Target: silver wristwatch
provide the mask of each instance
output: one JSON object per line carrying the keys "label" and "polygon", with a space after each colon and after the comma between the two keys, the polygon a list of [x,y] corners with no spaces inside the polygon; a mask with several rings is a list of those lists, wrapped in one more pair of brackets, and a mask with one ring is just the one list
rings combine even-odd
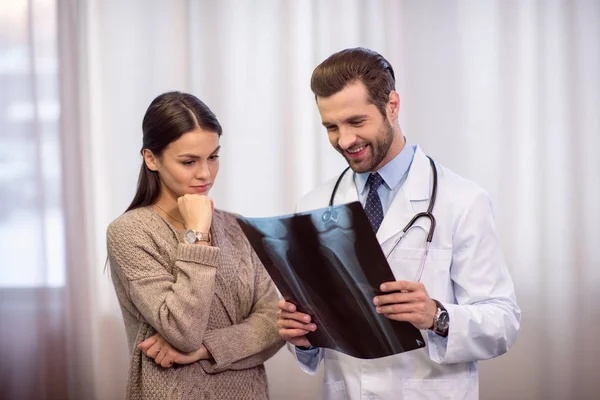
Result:
{"label": "silver wristwatch", "polygon": [[432,329],[438,335],[446,337],[448,334],[450,320],[448,311],[445,308],[439,301],[433,299],[437,306],[437,311],[435,316]]}
{"label": "silver wristwatch", "polygon": [[193,244],[197,242],[210,242],[210,235],[209,233],[199,232],[191,229],[187,229],[184,233],[184,241],[189,244]]}

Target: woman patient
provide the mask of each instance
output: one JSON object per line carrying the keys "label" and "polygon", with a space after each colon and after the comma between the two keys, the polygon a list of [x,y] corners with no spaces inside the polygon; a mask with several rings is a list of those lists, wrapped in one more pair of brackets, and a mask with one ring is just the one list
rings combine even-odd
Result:
{"label": "woman patient", "polygon": [[234,215],[214,208],[213,201],[207,196],[218,174],[221,127],[212,111],[199,99],[187,93],[171,92],[160,95],[150,105],[143,119],[143,159],[135,197],[126,212],[110,224],[107,231],[108,254],[112,278],[124,319],[131,353],[126,398],[131,399],[268,399],[268,390],[264,364],[284,343],[279,339],[276,318],[278,296],[272,281],[243,234]]}

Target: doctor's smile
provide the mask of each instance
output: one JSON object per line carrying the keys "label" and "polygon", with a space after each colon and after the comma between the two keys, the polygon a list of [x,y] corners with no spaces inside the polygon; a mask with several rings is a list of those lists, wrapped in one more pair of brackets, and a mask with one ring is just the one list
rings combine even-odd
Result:
{"label": "doctor's smile", "polygon": [[354,158],[359,158],[363,156],[367,153],[368,148],[368,144],[357,147],[356,147],[352,149],[348,149],[344,151],[344,153],[347,157]]}

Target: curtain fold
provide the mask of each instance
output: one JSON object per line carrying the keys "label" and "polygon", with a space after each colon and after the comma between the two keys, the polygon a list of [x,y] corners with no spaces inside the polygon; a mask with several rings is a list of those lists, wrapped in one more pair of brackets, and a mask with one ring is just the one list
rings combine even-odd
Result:
{"label": "curtain fold", "polygon": [[97,321],[97,315],[94,311],[95,289],[92,279],[96,268],[101,269],[92,258],[90,239],[91,235],[93,199],[89,192],[89,172],[90,166],[87,161],[90,151],[86,125],[90,122],[87,95],[87,46],[86,3],[75,0],[64,0],[57,3],[60,76],[60,90],[61,114],[60,125],[63,187],[62,187],[64,211],[66,251],[65,265],[67,270],[65,295],[67,311],[65,325],[65,334],[68,345],[67,350],[68,363],[65,371],[68,381],[69,399],[96,399],[95,388],[97,382],[94,378],[94,338],[103,332]]}

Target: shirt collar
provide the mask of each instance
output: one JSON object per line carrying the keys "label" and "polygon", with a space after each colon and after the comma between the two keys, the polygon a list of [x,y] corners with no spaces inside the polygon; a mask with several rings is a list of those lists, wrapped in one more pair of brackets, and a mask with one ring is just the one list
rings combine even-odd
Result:
{"label": "shirt collar", "polygon": [[[377,171],[383,179],[385,187],[389,190],[393,190],[402,182],[410,167],[415,153],[416,147],[405,142],[405,145],[399,154]],[[367,172],[363,173],[355,173],[355,183],[359,193],[363,194],[367,189],[367,180],[371,172]]]}

